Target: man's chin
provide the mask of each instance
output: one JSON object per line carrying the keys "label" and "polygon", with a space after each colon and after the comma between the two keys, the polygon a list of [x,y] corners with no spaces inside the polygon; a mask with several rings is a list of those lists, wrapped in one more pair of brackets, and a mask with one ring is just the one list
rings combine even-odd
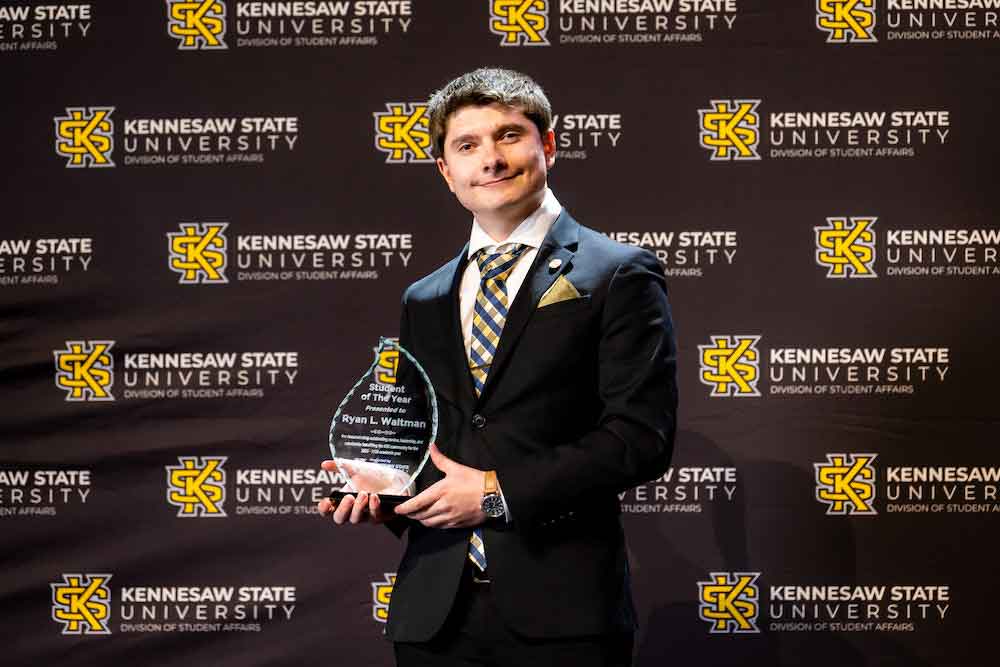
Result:
{"label": "man's chin", "polygon": [[482,198],[478,201],[479,209],[488,214],[494,214],[508,212],[517,208],[519,204],[520,200],[512,197],[491,197],[489,198]]}
{"label": "man's chin", "polygon": [[485,218],[506,217],[512,215],[523,218],[530,214],[538,205],[538,192],[525,192],[521,190],[514,191],[506,187],[493,190],[486,188],[474,188],[474,196],[467,201],[460,200],[464,207],[479,218]]}

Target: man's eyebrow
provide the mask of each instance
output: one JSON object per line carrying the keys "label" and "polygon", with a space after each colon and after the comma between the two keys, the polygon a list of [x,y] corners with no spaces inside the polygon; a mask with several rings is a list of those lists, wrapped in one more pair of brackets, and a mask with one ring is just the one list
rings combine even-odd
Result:
{"label": "man's eyebrow", "polygon": [[476,137],[473,134],[468,133],[458,136],[449,141],[449,144],[455,145],[469,141],[474,141]]}
{"label": "man's eyebrow", "polygon": [[[506,123],[496,128],[492,133],[493,136],[500,136],[509,131],[525,132],[527,128],[523,125],[518,123]],[[471,141],[476,141],[477,135],[470,133],[467,133],[457,136],[448,142],[451,146]]]}
{"label": "man's eyebrow", "polygon": [[494,136],[499,136],[507,132],[512,130],[520,132],[524,132],[526,128],[522,125],[517,123],[509,123],[502,125],[495,130]]}

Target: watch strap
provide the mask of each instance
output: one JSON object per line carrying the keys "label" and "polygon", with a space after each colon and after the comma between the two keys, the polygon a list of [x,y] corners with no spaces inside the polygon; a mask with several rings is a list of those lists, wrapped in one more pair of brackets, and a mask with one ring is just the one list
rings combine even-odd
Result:
{"label": "watch strap", "polygon": [[485,472],[484,485],[484,495],[498,494],[498,481],[496,471],[490,470]]}

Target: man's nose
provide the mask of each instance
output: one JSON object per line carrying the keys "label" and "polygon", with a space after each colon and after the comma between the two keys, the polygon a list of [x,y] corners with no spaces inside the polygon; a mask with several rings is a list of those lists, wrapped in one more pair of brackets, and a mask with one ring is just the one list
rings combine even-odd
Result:
{"label": "man's nose", "polygon": [[502,152],[498,150],[496,144],[490,143],[483,145],[482,149],[483,171],[487,173],[496,173],[506,169],[507,164]]}

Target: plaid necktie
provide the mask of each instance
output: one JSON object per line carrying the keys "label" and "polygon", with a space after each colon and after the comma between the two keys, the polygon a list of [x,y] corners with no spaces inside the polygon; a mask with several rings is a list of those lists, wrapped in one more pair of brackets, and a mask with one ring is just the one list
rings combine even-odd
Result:
{"label": "plaid necktie", "polygon": [[[486,254],[485,249],[479,251],[476,258],[480,272],[480,287],[475,303],[472,327],[472,339],[469,351],[469,364],[477,397],[482,393],[499,341],[508,311],[506,281],[520,257],[529,247],[522,244],[513,244],[506,251]],[[481,529],[475,528],[470,536],[468,557],[481,571],[485,571],[487,564]]]}

